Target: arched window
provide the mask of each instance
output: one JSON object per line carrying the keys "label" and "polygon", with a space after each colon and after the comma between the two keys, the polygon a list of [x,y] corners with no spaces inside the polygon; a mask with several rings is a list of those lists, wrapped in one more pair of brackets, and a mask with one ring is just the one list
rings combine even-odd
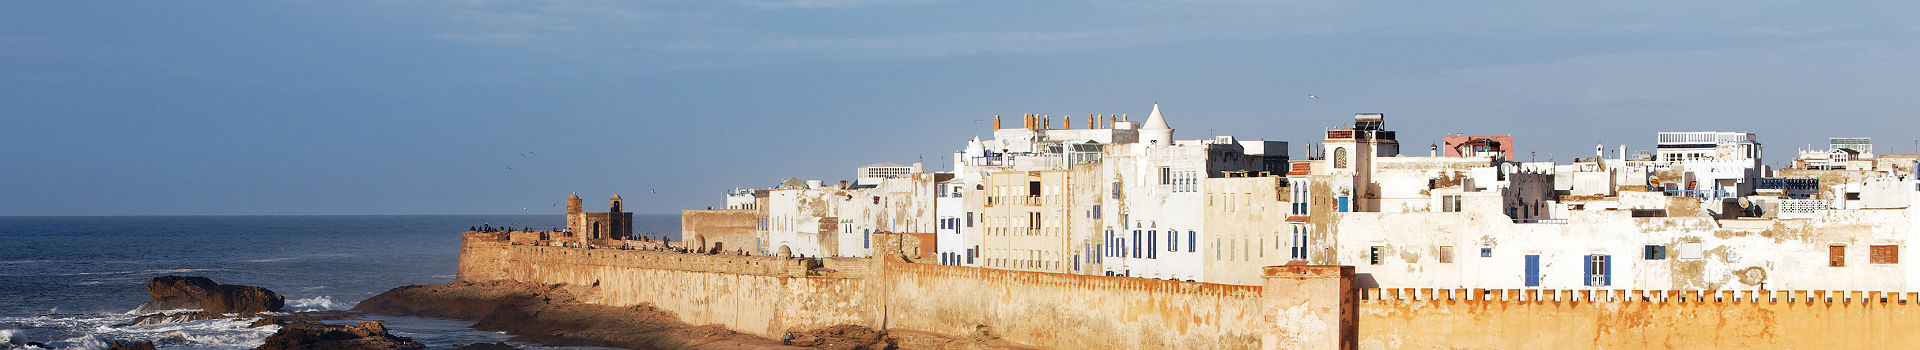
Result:
{"label": "arched window", "polygon": [[1347,152],[1344,147],[1337,147],[1333,153],[1333,168],[1347,168]]}

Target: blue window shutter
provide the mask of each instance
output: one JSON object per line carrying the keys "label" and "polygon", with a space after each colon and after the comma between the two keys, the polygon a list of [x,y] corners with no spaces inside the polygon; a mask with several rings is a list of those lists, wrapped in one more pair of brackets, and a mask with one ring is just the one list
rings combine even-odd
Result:
{"label": "blue window shutter", "polygon": [[1525,285],[1531,287],[1536,287],[1540,285],[1539,266],[1539,255],[1525,255]]}
{"label": "blue window shutter", "polygon": [[1157,258],[1157,230],[1149,230],[1147,234],[1147,258]]}
{"label": "blue window shutter", "polygon": [[1611,281],[1612,263],[1610,256],[1602,255],[1603,260],[1602,282],[1603,286],[1611,286]]}
{"label": "blue window shutter", "polygon": [[1073,268],[1075,271],[1079,271],[1081,268],[1080,254],[1075,254],[1073,260],[1074,263]]}
{"label": "blue window shutter", "polygon": [[1583,268],[1583,285],[1588,286],[1594,286],[1593,282],[1596,271],[1593,271],[1593,263],[1594,255],[1585,255],[1582,264]]}
{"label": "blue window shutter", "polygon": [[1337,212],[1349,212],[1350,204],[1350,197],[1342,196],[1337,198]]}
{"label": "blue window shutter", "polygon": [[1197,235],[1196,231],[1190,230],[1188,232],[1188,243],[1189,252],[1197,252]]}

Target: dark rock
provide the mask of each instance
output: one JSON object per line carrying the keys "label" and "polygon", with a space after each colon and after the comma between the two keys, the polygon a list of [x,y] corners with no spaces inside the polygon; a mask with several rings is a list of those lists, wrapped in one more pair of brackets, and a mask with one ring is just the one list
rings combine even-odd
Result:
{"label": "dark rock", "polygon": [[205,277],[174,276],[161,276],[148,281],[148,291],[152,299],[143,307],[150,310],[197,308],[212,314],[225,314],[229,313],[248,314],[280,311],[284,305],[284,297],[265,288],[253,286],[219,284]]}
{"label": "dark rock", "polygon": [[171,323],[176,323],[221,318],[225,318],[224,314],[213,313],[202,311],[185,311],[187,312],[163,313],[154,313],[138,317],[129,323],[116,326],[148,325]]}
{"label": "dark rock", "polygon": [[155,345],[150,341],[137,341],[139,342],[125,343],[116,342],[106,349],[110,350],[156,350]]}
{"label": "dark rock", "polygon": [[495,343],[481,343],[464,345],[456,348],[458,350],[518,350],[519,348],[508,345],[503,342],[497,342]]}
{"label": "dark rock", "polygon": [[296,322],[283,324],[281,329],[267,339],[257,350],[322,349],[425,349],[424,345],[408,338],[391,335],[379,321],[361,321],[354,325],[341,325],[337,326],[308,322]]}

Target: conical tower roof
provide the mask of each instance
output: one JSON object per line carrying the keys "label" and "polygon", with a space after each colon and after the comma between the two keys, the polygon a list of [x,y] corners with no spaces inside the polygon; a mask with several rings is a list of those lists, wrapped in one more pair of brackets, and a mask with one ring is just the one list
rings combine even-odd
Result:
{"label": "conical tower roof", "polygon": [[1159,108],[1157,103],[1155,103],[1152,110],[1144,124],[1141,128],[1144,130],[1148,130],[1171,129],[1165,120]]}
{"label": "conical tower roof", "polygon": [[784,181],[779,185],[775,188],[780,190],[793,189],[806,189],[807,187],[806,183],[794,177],[790,177],[790,178]]}

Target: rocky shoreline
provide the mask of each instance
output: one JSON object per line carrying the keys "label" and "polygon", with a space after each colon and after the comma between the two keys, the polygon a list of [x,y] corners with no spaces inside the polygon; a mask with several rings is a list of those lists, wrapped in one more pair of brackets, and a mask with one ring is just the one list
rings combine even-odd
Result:
{"label": "rocky shoreline", "polygon": [[[783,349],[806,348],[843,349],[1027,349],[982,334],[961,339],[907,330],[881,331],[853,324],[793,333],[791,339],[782,341],[734,331],[719,325],[688,325],[671,312],[646,305],[619,307],[587,303],[596,289],[582,286],[532,284],[500,281],[479,283],[461,282],[399,287],[365,300],[351,310],[281,313],[285,298],[265,288],[240,285],[224,285],[202,277],[164,276],[152,279],[147,285],[151,300],[140,307],[151,312],[121,326],[168,323],[225,318],[259,318],[247,327],[279,326],[257,349],[425,349],[424,344],[390,333],[380,321],[359,321],[353,324],[339,324],[345,320],[375,315],[427,317],[471,321],[476,330],[504,332],[513,336],[509,341],[558,346],[584,346],[641,349]],[[515,349],[506,343],[455,345],[459,349]],[[154,349],[153,342],[111,344],[109,349]],[[15,346],[44,345],[24,342]]]}

